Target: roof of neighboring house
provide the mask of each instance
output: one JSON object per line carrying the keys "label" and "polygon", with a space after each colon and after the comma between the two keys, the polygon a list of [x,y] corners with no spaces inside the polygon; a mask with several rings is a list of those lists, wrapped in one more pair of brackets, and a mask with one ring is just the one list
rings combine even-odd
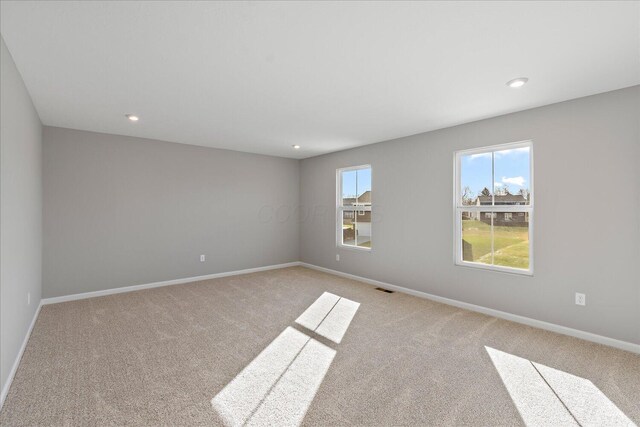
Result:
{"label": "roof of neighboring house", "polygon": [[[503,204],[506,203],[524,203],[528,200],[521,194],[507,194],[503,195],[495,195],[495,202]],[[492,201],[492,196],[486,196],[482,195],[477,197],[476,204],[479,199],[481,205],[484,204],[490,204]]]}
{"label": "roof of neighboring house", "polygon": [[360,203],[371,203],[371,191],[369,190],[367,191],[366,191],[359,196],[358,201]]}
{"label": "roof of neighboring house", "polygon": [[[371,204],[371,191],[369,190],[361,194],[357,199],[357,203],[360,204]],[[346,205],[352,205],[356,203],[356,198],[344,198],[343,200],[343,204]]]}

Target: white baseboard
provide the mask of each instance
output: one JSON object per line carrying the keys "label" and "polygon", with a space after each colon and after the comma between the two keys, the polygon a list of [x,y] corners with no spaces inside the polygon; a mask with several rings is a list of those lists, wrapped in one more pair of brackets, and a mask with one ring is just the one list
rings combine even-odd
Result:
{"label": "white baseboard", "polygon": [[301,265],[299,261],[287,263],[227,272],[171,280],[137,285],[128,286],[97,291],[74,294],[56,297],[44,298],[41,302],[42,305],[52,304],[90,298],[115,294],[135,291],[166,286],[174,285],[219,278],[284,268]]}
{"label": "white baseboard", "polygon": [[381,287],[453,306],[481,313],[530,326],[570,336],[640,354],[640,345],[595,334],[547,322],[489,308],[430,294],[424,292],[402,287],[379,281],[342,272],[302,262],[301,266],[331,274],[363,282],[377,287]]}
{"label": "white baseboard", "polygon": [[465,309],[485,314],[534,327],[570,336],[640,354],[640,345],[603,336],[509,313],[455,300],[403,287],[310,264],[296,261],[288,263],[213,274],[124,287],[57,297],[42,299],[39,304],[9,375],[2,389],[0,397],[0,410],[3,405],[37,319],[42,305],[77,300],[127,292],[199,281],[258,272],[289,267],[300,266],[355,280],[375,286],[389,289]]}
{"label": "white baseboard", "polygon": [[3,387],[0,396],[0,410],[1,410],[9,391],[10,387],[18,368],[20,362],[27,345],[29,339],[35,324],[42,306],[42,301],[38,306],[34,315],[31,323],[18,353]]}

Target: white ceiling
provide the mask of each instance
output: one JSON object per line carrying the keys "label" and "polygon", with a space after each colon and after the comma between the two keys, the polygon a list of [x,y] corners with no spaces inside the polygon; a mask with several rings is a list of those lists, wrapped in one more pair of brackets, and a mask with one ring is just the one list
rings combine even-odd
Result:
{"label": "white ceiling", "polygon": [[[1,33],[21,73],[44,124],[296,158],[302,158],[399,137],[625,87],[640,84],[640,2],[406,2],[53,2],[1,2]],[[529,84],[518,90],[505,87],[505,81],[522,76],[530,77]],[[123,115],[137,113],[141,121],[131,124]],[[302,150],[294,151],[291,144],[301,144]]]}

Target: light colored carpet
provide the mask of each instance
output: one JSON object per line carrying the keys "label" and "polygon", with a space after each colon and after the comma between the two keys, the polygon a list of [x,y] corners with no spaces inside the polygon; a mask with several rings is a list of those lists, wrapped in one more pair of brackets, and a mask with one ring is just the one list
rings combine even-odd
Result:
{"label": "light colored carpet", "polygon": [[[588,425],[590,419],[640,421],[640,359],[638,355],[398,293],[381,293],[368,285],[299,267],[43,306],[0,417],[1,426],[70,425],[203,425],[279,423],[300,419],[303,425],[522,425],[540,415],[539,405],[547,399],[562,399],[557,420]],[[586,400],[602,403],[609,414],[588,413],[592,406],[574,409]],[[336,313],[314,318],[314,310],[326,310],[327,298],[333,298]],[[556,387],[551,395],[544,385]],[[326,292],[338,296],[319,298]]]}

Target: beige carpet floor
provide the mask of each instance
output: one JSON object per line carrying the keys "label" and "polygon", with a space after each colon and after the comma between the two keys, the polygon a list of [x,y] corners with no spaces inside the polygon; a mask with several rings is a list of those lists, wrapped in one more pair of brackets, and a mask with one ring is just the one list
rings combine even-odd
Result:
{"label": "beige carpet floor", "polygon": [[[296,340],[301,331],[323,345],[317,347],[334,358],[323,365],[326,370],[304,415],[303,425],[327,426],[332,425],[525,425],[515,401],[521,397],[508,390],[491,358],[498,354],[511,354],[544,366],[589,380],[634,423],[640,422],[640,356],[631,353],[402,294],[379,292],[369,285],[300,267],[290,268],[43,306],[0,416],[1,426],[70,425],[221,425],[224,421],[210,402],[286,330]],[[360,304],[338,344],[294,322],[326,291]],[[497,350],[491,357],[486,347]]]}

